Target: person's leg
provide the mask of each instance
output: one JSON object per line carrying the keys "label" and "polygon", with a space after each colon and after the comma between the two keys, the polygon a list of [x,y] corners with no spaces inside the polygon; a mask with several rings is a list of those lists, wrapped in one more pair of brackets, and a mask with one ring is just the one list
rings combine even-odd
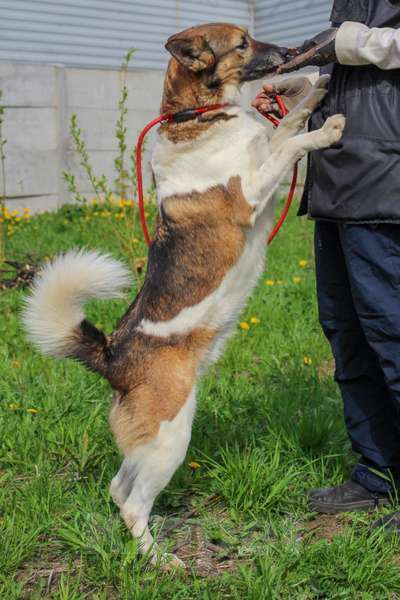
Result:
{"label": "person's leg", "polygon": [[[353,479],[368,488],[371,480],[371,468],[377,468],[398,479],[400,472],[400,285],[400,227],[396,225],[382,225],[374,227],[357,225],[341,225],[339,231],[355,308],[364,334],[379,366],[385,388],[380,395],[375,395],[375,415],[365,414],[364,405],[360,404],[356,407],[356,418],[368,417],[361,427],[361,452],[364,458],[363,464],[353,471]],[[373,411],[374,401],[369,406]]]}
{"label": "person's leg", "polygon": [[[335,377],[339,385],[343,399],[346,424],[353,448],[357,452],[377,470],[383,462],[381,458],[381,447],[387,435],[387,420],[392,413],[392,406],[389,395],[377,357],[368,344],[355,309],[347,268],[340,235],[340,226],[332,223],[317,222],[315,230],[315,245],[317,292],[320,321],[324,332],[330,343],[335,360]],[[334,488],[325,488],[311,492],[310,496],[313,508],[327,512],[335,512],[339,510],[368,508],[374,505],[387,490],[386,482],[371,471],[367,469],[368,481],[364,480],[361,488],[350,483]],[[373,494],[365,494],[362,488],[370,490]],[[356,470],[364,470],[360,465]]]}

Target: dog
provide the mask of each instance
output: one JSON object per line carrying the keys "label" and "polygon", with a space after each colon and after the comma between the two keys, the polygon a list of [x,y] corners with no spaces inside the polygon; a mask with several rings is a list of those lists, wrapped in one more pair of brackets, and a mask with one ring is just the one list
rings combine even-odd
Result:
{"label": "dog", "polygon": [[242,83],[270,75],[286,59],[287,49],[253,40],[245,28],[228,24],[211,24],[193,27],[171,37],[165,46],[172,56],[166,72],[161,113],[175,113],[195,107],[218,104],[227,105],[180,123],[170,122],[161,124],[152,157],[159,209],[159,222],[149,251],[148,266],[143,287],[109,337],[84,318],[83,305],[87,299],[119,296],[130,280],[129,270],[109,256],[90,251],[68,252],[46,265],[34,284],[24,310],[24,322],[30,338],[48,355],[76,359],[108,380],[114,392],[109,421],[118,446],[124,457],[121,467],[111,482],[110,492],[127,526],[152,562],[164,561],[166,565],[180,565],[178,557],[165,557],[159,552],[148,527],[149,515],[155,500],[183,461],[189,444],[196,405],[196,387],[199,376],[220,356],[250,293],[263,271],[266,251],[266,237],[272,226],[275,206],[274,193],[287,172],[309,151],[328,147],[340,140],[346,121],[342,115],[331,116],[319,131],[301,133],[309,116],[326,94],[329,77],[320,78],[307,96],[282,121],[271,137],[270,129],[239,107],[239,93]]}

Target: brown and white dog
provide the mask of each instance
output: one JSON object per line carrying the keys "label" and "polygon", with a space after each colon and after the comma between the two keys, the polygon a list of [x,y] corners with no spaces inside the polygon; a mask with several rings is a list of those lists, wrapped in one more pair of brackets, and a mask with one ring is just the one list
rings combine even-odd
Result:
{"label": "brown and white dog", "polygon": [[25,309],[24,320],[31,339],[49,355],[75,358],[107,379],[115,391],[110,421],[118,445],[124,456],[121,468],[111,482],[111,494],[133,536],[139,538],[142,552],[149,552],[153,562],[158,557],[148,525],[149,515],[156,497],[167,484],[184,459],[191,436],[192,423],[196,407],[196,384],[200,374],[218,358],[252,289],[263,271],[267,235],[272,226],[275,204],[272,196],[285,175],[306,152],[330,146],[341,138],[345,120],[340,115],[329,118],[321,130],[298,135],[313,110],[325,95],[328,80],[321,77],[308,95],[284,120],[269,140],[270,130],[238,107],[238,94],[242,83],[262,77],[285,60],[285,49],[254,41],[244,28],[227,24],[211,24],[191,28],[170,38],[166,46],[172,55],[166,75],[161,112],[178,112],[189,108],[225,102],[230,105],[183,123],[165,123],[160,128],[152,160],[157,187],[160,219],[149,254],[148,269],[143,287],[111,335],[107,336],[84,318],[83,305],[87,299],[118,296],[121,289],[129,284],[129,271],[111,258],[94,252],[69,252],[46,266],[34,285]]}

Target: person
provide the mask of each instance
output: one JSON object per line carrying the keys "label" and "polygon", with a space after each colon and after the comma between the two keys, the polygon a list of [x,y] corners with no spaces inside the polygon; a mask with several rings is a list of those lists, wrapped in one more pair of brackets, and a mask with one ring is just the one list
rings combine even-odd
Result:
{"label": "person", "polygon": [[[400,2],[385,0],[335,0],[331,16],[332,27],[303,44],[281,69],[282,74],[306,65],[322,66],[322,73],[331,73],[328,95],[310,120],[310,129],[317,129],[331,114],[342,113],[347,117],[343,139],[332,148],[312,153],[308,161],[306,183],[299,213],[315,220],[315,252],[317,293],[320,323],[331,346],[335,361],[335,375],[343,399],[345,420],[352,447],[361,456],[349,479],[341,485],[312,490],[308,493],[311,508],[324,514],[355,510],[369,510],[388,501],[400,487],[400,85]],[[293,84],[286,80],[273,86],[267,84],[252,104],[261,112],[275,110],[274,93],[293,94]],[[376,522],[400,533],[400,511]]]}

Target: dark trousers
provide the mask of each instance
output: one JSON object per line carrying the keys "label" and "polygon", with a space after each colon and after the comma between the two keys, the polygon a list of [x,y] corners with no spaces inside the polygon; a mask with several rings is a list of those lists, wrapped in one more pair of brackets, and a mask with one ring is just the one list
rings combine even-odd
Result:
{"label": "dark trousers", "polygon": [[335,377],[340,387],[344,405],[345,421],[353,449],[361,455],[360,461],[353,470],[352,478],[369,490],[385,492],[389,489],[388,477],[400,484],[400,225],[346,225],[317,221],[315,231],[316,274],[320,323],[331,346],[336,366]]}

